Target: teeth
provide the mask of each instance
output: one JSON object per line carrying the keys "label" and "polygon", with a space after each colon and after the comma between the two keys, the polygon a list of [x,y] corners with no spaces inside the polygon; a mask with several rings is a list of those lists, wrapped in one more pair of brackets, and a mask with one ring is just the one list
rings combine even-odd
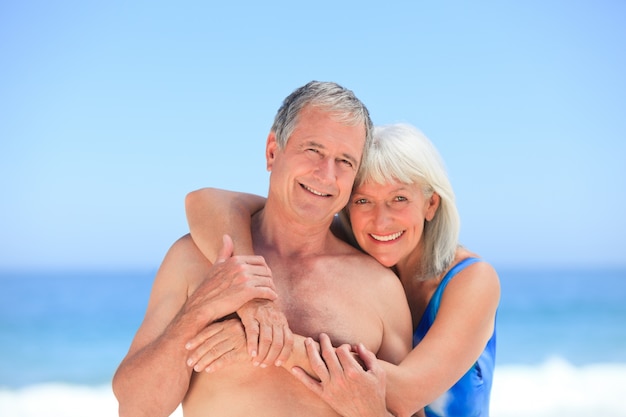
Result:
{"label": "teeth", "polygon": [[378,235],[370,234],[370,236],[376,240],[384,242],[386,242],[394,240],[400,237],[400,236],[405,232],[401,231],[390,235]]}
{"label": "teeth", "polygon": [[325,194],[315,190],[303,184],[301,184],[303,188],[312,193],[316,195],[325,197],[329,196],[329,194]]}

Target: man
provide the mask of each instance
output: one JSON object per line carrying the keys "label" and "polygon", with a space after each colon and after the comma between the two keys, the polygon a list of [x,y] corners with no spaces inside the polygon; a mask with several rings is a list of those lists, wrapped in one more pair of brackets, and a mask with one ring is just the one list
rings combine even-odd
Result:
{"label": "man", "polygon": [[[257,257],[229,257],[232,250],[226,247],[213,267],[187,235],[172,245],[156,276],[146,316],[114,378],[113,387],[120,404],[120,416],[168,416],[182,401],[184,416],[335,416],[340,415],[293,377],[283,366],[254,366],[248,361],[236,361],[212,372],[194,372],[192,367],[204,353],[214,328],[211,324],[222,319],[256,299],[272,300],[285,315],[295,334],[313,337],[325,332],[335,344],[361,343],[381,359],[397,363],[409,352],[411,330],[410,317],[402,286],[393,273],[372,259],[336,238],[329,230],[334,214],[346,205],[371,129],[371,122],[366,108],[351,92],[334,83],[312,82],[294,91],[282,104],[267,139],[266,150],[267,169],[271,172],[268,198],[264,209],[252,218],[253,249],[268,263]],[[295,350],[304,346],[303,338],[297,336]],[[190,360],[189,342],[192,338],[195,357]]]}

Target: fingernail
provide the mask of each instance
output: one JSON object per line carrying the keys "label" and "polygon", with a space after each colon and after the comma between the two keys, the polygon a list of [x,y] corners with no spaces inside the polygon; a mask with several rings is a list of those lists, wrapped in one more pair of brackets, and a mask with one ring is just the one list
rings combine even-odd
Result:
{"label": "fingernail", "polygon": [[192,343],[187,343],[185,346],[186,349],[189,350],[190,350],[192,345],[190,344]]}
{"label": "fingernail", "polygon": [[188,359],[187,362],[187,366],[191,366],[193,365],[193,361],[192,359]]}
{"label": "fingernail", "polygon": [[252,358],[253,357],[256,357],[257,355],[257,353],[254,349],[251,353]]}
{"label": "fingernail", "polygon": [[263,363],[259,366],[262,368],[266,368],[267,366],[267,364]]}
{"label": "fingernail", "polygon": [[278,360],[275,362],[275,366],[280,367],[282,365],[282,361]]}
{"label": "fingernail", "polygon": [[260,362],[256,361],[254,361],[253,364],[253,366],[258,367],[260,364]]}

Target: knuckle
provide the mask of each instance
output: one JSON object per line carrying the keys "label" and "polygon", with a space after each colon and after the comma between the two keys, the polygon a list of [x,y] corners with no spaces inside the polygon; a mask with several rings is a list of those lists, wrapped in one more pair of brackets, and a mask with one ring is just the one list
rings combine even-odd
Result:
{"label": "knuckle", "polygon": [[261,336],[259,338],[260,342],[265,343],[271,343],[272,341],[272,336],[267,334],[261,334]]}
{"label": "knuckle", "polygon": [[277,350],[282,350],[284,343],[282,339],[281,338],[277,338],[272,341],[272,347]]}

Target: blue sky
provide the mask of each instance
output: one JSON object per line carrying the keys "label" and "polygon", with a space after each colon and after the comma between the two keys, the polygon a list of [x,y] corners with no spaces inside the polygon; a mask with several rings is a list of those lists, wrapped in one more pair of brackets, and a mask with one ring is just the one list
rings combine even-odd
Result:
{"label": "blue sky", "polygon": [[623,1],[353,2],[233,2],[229,5],[213,5],[209,2],[23,1],[0,2],[0,269],[127,268],[156,268],[172,242],[187,231],[183,205],[186,192],[208,185],[264,194],[268,186],[263,153],[266,136],[280,101],[295,88],[313,79],[336,81],[353,90],[369,107],[374,123],[410,122],[425,132],[440,150],[456,191],[462,222],[462,242],[498,266],[626,266],[623,238],[626,230],[626,5]]}

